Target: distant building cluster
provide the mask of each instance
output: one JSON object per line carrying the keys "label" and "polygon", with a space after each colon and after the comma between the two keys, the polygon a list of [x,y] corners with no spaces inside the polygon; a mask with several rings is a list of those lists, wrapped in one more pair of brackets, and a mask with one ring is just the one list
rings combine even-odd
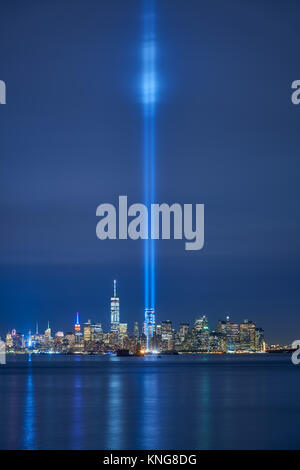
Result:
{"label": "distant building cluster", "polygon": [[28,335],[21,334],[14,330],[6,334],[6,352],[26,352],[76,354],[80,353],[93,354],[103,354],[121,351],[126,351],[130,354],[141,355],[147,352],[164,353],[178,352],[187,353],[227,353],[266,352],[266,347],[263,329],[256,326],[255,322],[246,319],[241,323],[232,322],[228,315],[225,320],[219,320],[216,329],[211,329],[205,315],[196,318],[193,324],[181,323],[178,330],[174,329],[171,320],[166,320],[152,325],[151,338],[147,337],[146,325],[141,329],[138,322],[134,322],[130,332],[127,323],[120,323],[120,300],[117,294],[117,284],[114,280],[113,295],[110,302],[110,331],[105,333],[100,322],[94,323],[89,320],[81,326],[78,312],[76,316],[76,322],[72,331],[66,332],[58,331],[53,336],[49,321],[47,328],[44,333],[40,333],[37,325],[35,333],[29,331]]}

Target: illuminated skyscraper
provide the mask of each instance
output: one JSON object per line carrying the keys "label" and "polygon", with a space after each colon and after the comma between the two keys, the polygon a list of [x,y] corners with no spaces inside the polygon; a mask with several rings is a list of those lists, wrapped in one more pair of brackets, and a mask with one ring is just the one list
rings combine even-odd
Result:
{"label": "illuminated skyscraper", "polygon": [[240,337],[239,325],[235,322],[231,322],[229,316],[227,316],[226,319],[226,352],[231,353],[239,349]]}
{"label": "illuminated skyscraper", "polygon": [[226,321],[220,320],[218,320],[217,332],[219,336],[218,345],[219,351],[224,352],[228,351],[227,350],[226,341]]}
{"label": "illuminated skyscraper", "polygon": [[76,316],[75,330],[75,334],[77,331],[77,333],[81,331],[81,328],[79,320],[79,314],[77,311]]}
{"label": "illuminated skyscraper", "polygon": [[9,331],[6,336],[6,345],[8,348],[12,348],[13,346],[13,338],[11,333]]}
{"label": "illuminated skyscraper", "polygon": [[83,336],[81,332],[81,326],[79,320],[79,314],[77,311],[76,315],[75,332],[75,342],[78,343],[76,344],[81,343],[82,337]]}
{"label": "illuminated skyscraper", "polygon": [[199,350],[204,351],[208,351],[209,349],[209,330],[207,317],[204,314],[203,316],[196,319],[194,323],[194,346]]}
{"label": "illuminated skyscraper", "polygon": [[96,323],[97,324],[92,325],[92,340],[97,342],[102,341],[103,337],[103,331],[102,326],[100,322]]}
{"label": "illuminated skyscraper", "polygon": [[118,281],[114,280],[114,288],[113,297],[111,297],[111,332],[116,334],[118,335],[119,334],[120,316],[120,306],[119,297],[117,297],[117,282]]}
{"label": "illuminated skyscraper", "polygon": [[151,350],[150,349],[150,344],[155,328],[155,313],[154,309],[150,308],[145,308],[145,312],[144,333],[146,337],[147,341],[146,345],[147,347],[147,351]]}
{"label": "illuminated skyscraper", "polygon": [[126,337],[127,339],[127,323],[120,323],[119,326],[119,336],[120,342],[123,348],[124,345],[124,341]]}
{"label": "illuminated skyscraper", "polygon": [[256,328],[255,333],[255,348],[257,352],[265,352],[266,350],[266,345],[264,337],[264,330],[261,328]]}
{"label": "illuminated skyscraper", "polygon": [[23,349],[25,348],[25,344],[24,335],[19,333],[15,333],[13,336],[13,345],[14,349]]}
{"label": "illuminated skyscraper", "polygon": [[50,340],[52,338],[51,335],[51,330],[49,321],[48,320],[48,325],[46,330],[45,331],[45,338]]}
{"label": "illuminated skyscraper", "polygon": [[253,352],[256,348],[255,344],[256,336],[256,326],[254,322],[248,320],[244,320],[244,322],[240,324],[240,349],[245,350],[253,350]]}
{"label": "illuminated skyscraper", "polygon": [[180,323],[179,335],[180,339],[181,342],[185,341],[188,335],[189,331],[189,323]]}
{"label": "illuminated skyscraper", "polygon": [[83,335],[84,337],[84,341],[87,342],[91,341],[92,337],[92,329],[91,320],[88,320],[88,322],[84,323],[84,331]]}
{"label": "illuminated skyscraper", "polygon": [[161,322],[161,335],[162,349],[165,350],[169,350],[173,349],[173,343],[174,337],[173,332],[172,323],[170,320],[166,320]]}

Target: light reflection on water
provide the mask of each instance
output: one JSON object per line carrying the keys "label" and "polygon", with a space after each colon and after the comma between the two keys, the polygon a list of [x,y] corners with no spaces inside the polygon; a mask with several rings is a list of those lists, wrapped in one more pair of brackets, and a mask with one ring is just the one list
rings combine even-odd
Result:
{"label": "light reflection on water", "polygon": [[141,396],[142,403],[141,407],[142,415],[142,424],[140,432],[141,447],[145,446],[148,449],[156,449],[160,447],[160,429],[158,425],[159,419],[159,405],[158,382],[158,376],[154,373],[149,374],[144,374],[142,378],[142,398]]}
{"label": "light reflection on water", "polygon": [[82,400],[82,377],[79,375],[75,375],[73,381],[73,395],[72,414],[71,429],[72,437],[72,441],[71,439],[73,449],[82,449],[82,433],[83,431],[82,412],[83,405]]}
{"label": "light reflection on water", "polygon": [[200,414],[201,418],[199,422],[199,439],[201,443],[201,447],[208,449],[210,446],[211,422],[210,411],[211,413],[210,404],[210,379],[206,370],[200,380],[199,388],[198,393],[198,413]]}
{"label": "light reflection on water", "polygon": [[117,449],[122,448],[122,437],[125,431],[122,425],[123,423],[121,414],[123,409],[122,404],[122,394],[121,379],[120,374],[114,374],[114,373],[109,376],[108,401],[108,426],[107,441],[106,448]]}
{"label": "light reflection on water", "polygon": [[31,354],[29,354],[28,359],[28,368],[26,389],[25,396],[24,411],[24,415],[23,434],[22,432],[23,440],[23,444],[22,448],[27,450],[31,449],[32,450],[36,449],[35,434],[35,403],[34,388],[34,384],[31,366]]}
{"label": "light reflection on water", "polygon": [[31,449],[170,449],[299,448],[297,417],[300,411],[297,394],[292,394],[290,390],[298,390],[300,383],[299,368],[292,365],[288,356],[216,357],[211,356],[146,358],[68,357],[59,356],[51,358],[32,356],[32,361],[21,355],[17,358],[9,356],[7,365],[0,369],[1,398],[0,419],[0,448]]}

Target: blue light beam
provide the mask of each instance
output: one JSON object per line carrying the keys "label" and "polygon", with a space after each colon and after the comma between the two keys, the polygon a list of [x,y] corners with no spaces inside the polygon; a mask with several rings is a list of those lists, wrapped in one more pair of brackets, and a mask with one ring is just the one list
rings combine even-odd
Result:
{"label": "blue light beam", "polygon": [[[149,208],[151,204],[155,202],[155,115],[157,99],[157,91],[156,52],[155,20],[154,5],[154,0],[144,0],[144,7],[143,41],[142,48],[142,65],[143,69],[142,82],[142,96],[144,127],[144,194],[144,199],[145,205]],[[144,327],[147,340],[147,350],[149,350],[151,339],[155,326],[155,241],[152,238],[145,240],[144,253],[144,271],[145,317]]]}

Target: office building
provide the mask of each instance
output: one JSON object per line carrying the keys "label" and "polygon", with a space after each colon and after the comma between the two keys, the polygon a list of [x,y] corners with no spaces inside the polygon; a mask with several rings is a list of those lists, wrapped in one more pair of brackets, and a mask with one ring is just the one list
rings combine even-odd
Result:
{"label": "office building", "polygon": [[111,310],[111,333],[114,333],[117,337],[119,333],[120,315],[120,303],[119,298],[117,295],[117,282],[118,281],[114,280],[113,287],[113,297],[111,297],[110,312]]}

